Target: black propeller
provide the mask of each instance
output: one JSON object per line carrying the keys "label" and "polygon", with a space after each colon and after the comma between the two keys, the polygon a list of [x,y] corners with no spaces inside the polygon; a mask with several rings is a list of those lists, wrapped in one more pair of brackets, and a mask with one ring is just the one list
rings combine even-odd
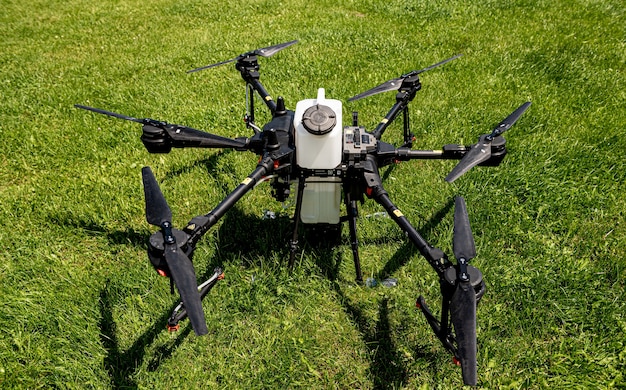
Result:
{"label": "black propeller", "polygon": [[387,81],[373,88],[355,96],[348,99],[348,101],[353,101],[377,94],[394,90],[398,90],[401,86],[404,80],[409,77],[415,76],[439,66],[460,57],[461,53],[452,57],[435,64],[423,69],[419,70],[412,71],[398,78]]}
{"label": "black propeller", "polygon": [[476,256],[476,250],[467,210],[466,204],[463,197],[457,196],[455,200],[454,227],[453,240],[453,252],[456,259],[462,258],[468,261],[472,259]]}
{"label": "black propeller", "polygon": [[179,242],[175,236],[180,231],[174,230],[171,223],[172,213],[150,168],[145,166],[142,170],[142,175],[146,204],[146,218],[149,224],[160,227],[163,240],[164,257],[172,277],[177,287],[194,331],[198,335],[203,335],[208,333],[195,273],[193,264],[180,247],[184,244],[185,234],[178,234],[179,240],[184,242]]}
{"label": "black propeller", "polygon": [[161,122],[151,119],[146,118],[142,119],[135,118],[121,114],[100,109],[83,105],[75,104],[74,107],[94,112],[114,117],[143,124],[163,124],[166,122]]}
{"label": "black propeller", "polygon": [[493,139],[503,134],[506,130],[510,129],[531,104],[531,102],[526,102],[519,107],[499,124],[492,132],[493,133],[480,136],[478,142],[474,145],[470,149],[445,179],[447,182],[451,183],[473,167],[488,160],[491,156],[491,146]]}
{"label": "black propeller", "polygon": [[476,293],[470,282],[459,282],[451,300],[450,307],[450,314],[453,325],[455,329],[457,348],[457,357],[460,362],[463,380],[466,385],[475,386],[477,383],[477,362],[476,307]]}
{"label": "black propeller", "polygon": [[187,73],[191,73],[225,64],[229,63],[251,56],[255,56],[270,57],[275,54],[281,50],[290,46],[294,44],[298,43],[298,40],[291,41],[250,51],[228,60],[205,66],[194,69],[187,71]]}
{"label": "black propeller", "polygon": [[86,110],[118,118],[143,124],[145,126],[157,127],[166,131],[170,138],[174,141],[173,146],[178,147],[191,147],[189,146],[212,148],[244,148],[247,142],[243,139],[233,139],[220,136],[195,129],[190,127],[173,124],[148,118],[140,119],[105,110],[82,105],[75,104],[75,107]]}
{"label": "black propeller", "polygon": [[470,279],[467,262],[476,256],[476,252],[465,201],[462,197],[456,197],[455,203],[453,249],[458,265],[455,291],[452,296],[450,304],[450,317],[456,333],[457,355],[461,365],[463,380],[466,385],[474,386],[477,382],[477,364],[476,357],[477,353],[476,332],[476,293]]}

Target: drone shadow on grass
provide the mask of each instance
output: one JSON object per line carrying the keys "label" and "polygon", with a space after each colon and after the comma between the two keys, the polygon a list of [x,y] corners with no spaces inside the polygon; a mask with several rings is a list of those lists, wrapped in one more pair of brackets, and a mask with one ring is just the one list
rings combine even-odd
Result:
{"label": "drone shadow on grass", "polygon": [[[378,280],[383,279],[391,275],[406,264],[418,250],[416,246],[411,242],[406,242],[394,255],[377,274],[376,277]],[[444,217],[450,212],[454,204],[454,200],[450,199],[441,210],[440,210],[421,226],[416,228],[420,233],[424,239],[428,240],[430,233],[438,226],[439,226]],[[425,261],[423,258],[421,261]]]}
{"label": "drone shadow on grass", "polygon": [[[118,326],[114,317],[114,307],[119,300],[118,295],[124,294],[116,292],[115,284],[108,280],[99,297],[100,318],[99,323],[101,343],[106,352],[104,363],[114,388],[138,388],[133,378],[139,368],[143,365],[149,348],[166,328],[169,315],[178,303],[174,302],[169,308],[163,310],[163,315],[156,321],[126,349],[122,351],[118,336]],[[271,249],[276,243],[276,233],[285,231],[290,225],[289,219],[282,217],[271,220],[266,220],[246,214],[236,206],[227,213],[219,230],[218,237],[224,237],[216,244],[219,249],[204,272],[198,275],[200,280],[205,280],[213,274],[214,267],[222,264],[220,253],[229,259],[238,254],[246,254],[249,260],[247,266],[255,266],[253,259],[265,256],[279,248]],[[123,246],[129,246],[146,249],[149,232],[149,228],[136,230],[130,227],[123,230],[112,230],[104,224],[88,216],[76,215],[66,210],[60,210],[49,216],[50,220],[57,225],[67,227],[94,237],[104,237],[110,245],[109,249],[113,255]],[[169,358],[193,330],[187,321],[176,337],[167,343],[156,348],[147,364],[147,370],[156,371],[161,363]],[[219,158],[226,152],[220,152],[202,160],[197,161],[195,165],[205,166],[209,174],[217,169]],[[177,177],[188,172],[192,168],[186,167],[168,173],[167,178]],[[223,186],[224,193],[228,193],[229,189]],[[139,203],[144,199],[137,199]]]}
{"label": "drone shadow on grass", "polygon": [[393,339],[389,321],[389,312],[388,297],[380,300],[378,310],[378,318],[376,323],[372,323],[359,305],[353,302],[345,295],[337,282],[333,282],[332,286],[340,301],[347,316],[356,327],[359,332],[370,357],[370,364],[369,371],[373,381],[373,388],[378,389],[392,389],[399,388],[407,382],[409,373],[401,353],[398,349]]}
{"label": "drone shadow on grass", "polygon": [[[100,316],[99,323],[101,343],[106,352],[103,363],[109,374],[113,388],[137,388],[137,384],[131,378],[144,359],[146,347],[151,344],[162,330],[166,327],[168,315],[164,315],[147,331],[136,340],[131,347],[125,351],[121,351],[117,335],[117,325],[113,317],[113,310],[114,302],[118,300],[112,297],[120,294],[115,291],[115,287],[108,279],[99,295],[99,306]],[[49,216],[53,222],[61,226],[69,227],[95,237],[105,237],[110,244],[109,249],[114,255],[120,246],[146,247],[147,231],[138,231],[131,228],[113,231],[95,221],[85,217],[77,216],[61,211]],[[165,350],[160,350],[161,355],[171,354],[180,342],[190,331],[186,330]],[[170,312],[176,306],[172,305]]]}
{"label": "drone shadow on grass", "polygon": [[[359,332],[364,345],[367,349],[370,360],[369,372],[373,382],[373,388],[382,390],[402,388],[409,380],[409,372],[402,353],[398,348],[394,340],[389,317],[390,313],[389,298],[385,297],[379,301],[377,320],[373,321],[365,311],[362,305],[354,302],[346,295],[337,279],[340,265],[341,253],[338,257],[331,249],[317,253],[317,264],[323,273],[330,279],[332,287],[347,316]],[[434,362],[434,357],[416,347],[415,354],[416,358],[425,358]]]}
{"label": "drone shadow on grass", "polygon": [[[353,302],[344,293],[338,281],[340,265],[342,256],[329,249],[322,249],[318,251],[317,264],[323,274],[327,276],[331,282],[331,286],[339,299],[347,316],[359,331],[371,358],[369,371],[373,379],[373,389],[394,389],[399,388],[406,384],[409,378],[409,373],[402,353],[398,349],[394,341],[389,319],[389,298],[385,297],[380,300],[378,310],[378,319],[374,324],[364,312],[361,306]],[[380,280],[392,274],[405,265],[418,250],[411,242],[406,242],[394,255],[377,274],[376,279]],[[419,229],[425,239],[449,212],[454,202],[450,201]],[[437,358],[416,346],[414,356],[434,362]]]}
{"label": "drone shadow on grass", "polygon": [[136,247],[144,247],[147,241],[146,230],[137,230],[130,227],[124,230],[111,230],[96,221],[85,216],[77,216],[65,211],[59,211],[48,216],[51,222],[59,226],[69,227],[81,231],[87,235],[95,237],[100,237],[104,236],[109,243],[115,246],[128,245]]}
{"label": "drone shadow on grass", "polygon": [[[113,317],[113,301],[110,280],[105,287],[101,292],[99,301],[101,317],[99,323],[101,331],[101,342],[106,351],[104,362],[114,388],[138,388],[137,384],[132,378],[136,371],[142,364],[145,358],[147,349],[163,331],[166,327],[169,314],[177,304],[172,305],[169,310],[135,341],[125,352],[120,349],[117,334],[117,325]],[[173,341],[158,348],[148,366],[148,371],[155,371],[162,360],[169,358],[191,331],[191,326],[186,326]]]}

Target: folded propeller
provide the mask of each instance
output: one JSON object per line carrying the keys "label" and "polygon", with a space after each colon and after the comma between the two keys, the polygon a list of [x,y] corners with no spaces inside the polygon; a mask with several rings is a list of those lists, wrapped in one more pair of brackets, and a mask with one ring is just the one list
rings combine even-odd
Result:
{"label": "folded propeller", "polygon": [[[450,302],[450,318],[455,329],[457,348],[457,357],[461,366],[464,384],[476,386],[477,376],[476,308],[477,302],[476,292],[472,282],[480,282],[476,280],[472,281],[468,267],[468,262],[476,256],[476,250],[465,202],[462,197],[455,197],[453,252],[457,261],[455,289]],[[475,275],[478,270],[472,267]],[[481,283],[483,277],[478,274]]]}
{"label": "folded propeller", "polygon": [[[443,299],[441,321],[435,317],[427,306],[423,296],[418,297],[416,305],[422,312],[434,332],[446,348],[453,353],[455,362],[461,366],[464,384],[472,386],[477,385],[477,356],[476,311],[477,304],[486,291],[482,273],[476,268],[468,264],[477,254],[471,230],[465,200],[461,197],[455,197],[453,252],[458,264],[447,268],[444,272],[442,283]],[[450,325],[454,327],[454,335]]]}
{"label": "folded propeller", "polygon": [[444,64],[460,57],[461,53],[452,57],[420,70],[415,70],[401,76],[401,77],[389,80],[379,85],[359,94],[348,99],[348,101],[354,101],[377,94],[381,93],[400,89],[405,79],[415,76]]}
{"label": "folded propeller", "polygon": [[532,102],[526,102],[520,106],[506,118],[496,126],[492,133],[480,136],[478,142],[470,147],[471,148],[463,157],[455,167],[445,179],[447,182],[451,183],[473,167],[490,159],[492,154],[492,144],[495,139],[500,136],[506,131],[512,127],[515,123],[528,108]]}
{"label": "folded propeller", "polygon": [[192,147],[215,148],[245,148],[247,144],[245,139],[233,139],[220,136],[195,129],[190,127],[169,123],[148,118],[140,119],[97,108],[76,104],[74,107],[121,119],[135,122],[144,125],[144,132],[142,140],[150,152],[169,152],[172,147]]}
{"label": "folded propeller", "polygon": [[186,244],[187,235],[181,231],[174,229],[171,222],[172,214],[168,205],[150,168],[144,166],[142,173],[146,206],[146,219],[149,224],[159,227],[161,231],[153,234],[150,238],[150,249],[162,250],[169,273],[180,293],[181,299],[196,335],[204,335],[208,333],[194,268],[192,263],[182,249]]}
{"label": "folded propeller", "polygon": [[237,61],[243,59],[247,57],[255,56],[270,57],[272,56],[281,50],[297,43],[298,43],[298,40],[291,41],[250,51],[228,60],[220,62],[197,68],[187,71],[187,73],[191,73],[207,69],[229,63]]}

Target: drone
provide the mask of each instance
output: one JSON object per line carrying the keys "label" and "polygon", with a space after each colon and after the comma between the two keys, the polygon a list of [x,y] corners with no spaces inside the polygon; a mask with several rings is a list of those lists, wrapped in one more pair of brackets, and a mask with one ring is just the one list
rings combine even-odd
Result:
{"label": "drone", "polygon": [[[206,335],[208,331],[201,301],[224,274],[218,267],[207,281],[198,285],[192,258],[197,243],[240,199],[260,182],[269,181],[275,201],[284,202],[295,188],[295,207],[292,236],[289,240],[289,270],[293,269],[299,246],[299,230],[313,231],[325,237],[340,236],[342,224],[347,221],[357,283],[363,281],[357,236],[358,203],[363,203],[367,197],[377,202],[401,229],[438,276],[442,298],[440,319],[433,315],[421,295],[415,302],[437,337],[461,367],[463,380],[466,385],[477,385],[477,356],[476,307],[486,289],[481,271],[468,263],[477,255],[465,200],[459,196],[455,197],[453,248],[454,264],[442,250],[428,243],[393,202],[384,186],[378,169],[393,163],[418,159],[447,159],[460,161],[444,179],[451,183],[476,165],[498,166],[507,153],[504,134],[532,104],[526,101],[495,127],[491,133],[481,135],[475,144],[468,146],[449,144],[438,150],[412,150],[415,137],[411,132],[408,106],[421,88],[420,74],[457,59],[457,55],[420,70],[415,70],[385,82],[349,99],[353,101],[384,92],[397,91],[395,102],[374,130],[369,131],[359,124],[358,112],[353,112],[348,125],[342,116],[343,106],[340,100],[326,98],[324,88],[318,88],[317,97],[298,101],[294,110],[287,110],[284,97],[273,99],[260,81],[258,57],[269,57],[299,41],[288,42],[250,51],[228,60],[190,70],[191,73],[230,63],[234,64],[246,84],[247,110],[243,121],[254,134],[248,137],[228,138],[180,125],[147,118],[140,119],[96,108],[76,104],[78,108],[142,124],[141,141],[149,153],[169,153],[172,148],[218,148],[252,152],[260,157],[255,169],[210,212],[194,217],[182,230],[172,226],[172,212],[150,167],[142,168],[147,223],[160,228],[148,239],[148,258],[160,275],[170,277],[172,293],[175,285],[181,297],[168,322],[169,330],[176,330],[180,321],[187,317],[196,335]],[[403,118],[403,144],[398,148],[382,140],[383,133],[401,114]],[[259,96],[271,114],[271,120],[260,127],[255,121],[254,94]],[[341,211],[342,198],[345,206],[345,216]]]}

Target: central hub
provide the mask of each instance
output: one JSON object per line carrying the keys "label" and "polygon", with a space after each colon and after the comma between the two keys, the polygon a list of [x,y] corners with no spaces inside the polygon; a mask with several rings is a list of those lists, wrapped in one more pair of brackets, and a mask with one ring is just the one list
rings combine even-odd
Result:
{"label": "central hub", "polygon": [[302,123],[305,129],[310,133],[316,135],[323,135],[328,133],[336,126],[336,114],[330,107],[323,105],[317,104],[310,107],[304,112],[302,119]]}

